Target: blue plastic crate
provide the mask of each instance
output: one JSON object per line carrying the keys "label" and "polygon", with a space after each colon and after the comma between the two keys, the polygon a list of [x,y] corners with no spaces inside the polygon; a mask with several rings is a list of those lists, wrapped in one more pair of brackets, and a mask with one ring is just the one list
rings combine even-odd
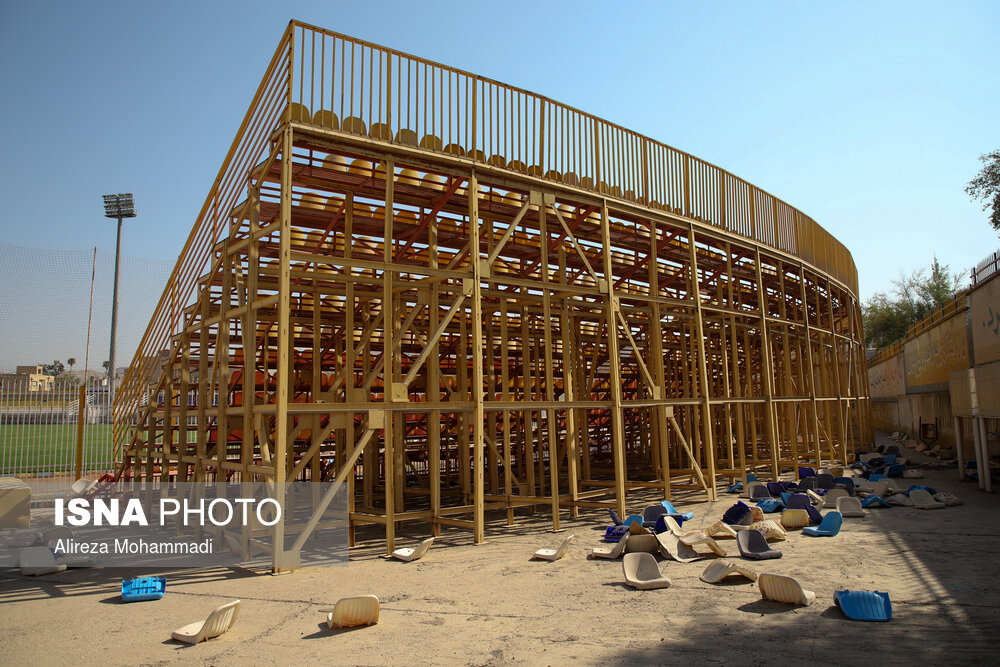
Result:
{"label": "blue plastic crate", "polygon": [[164,596],[166,584],[166,579],[163,577],[140,577],[129,580],[122,580],[122,597],[124,601],[129,602],[156,600],[160,599]]}

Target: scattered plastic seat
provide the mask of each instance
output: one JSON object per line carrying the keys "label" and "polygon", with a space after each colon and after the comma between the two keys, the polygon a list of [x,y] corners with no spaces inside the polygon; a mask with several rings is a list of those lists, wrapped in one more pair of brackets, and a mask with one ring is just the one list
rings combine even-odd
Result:
{"label": "scattered plastic seat", "polygon": [[736,538],[738,533],[731,526],[720,520],[714,523],[708,528],[703,531],[708,537],[714,537],[721,534],[722,536]]}
{"label": "scattered plastic seat", "polygon": [[794,486],[794,483],[787,483],[778,481],[780,482],[767,482],[766,485],[768,492],[771,497],[780,497],[781,493],[787,490],[787,486]]}
{"label": "scattered plastic seat", "polygon": [[604,540],[606,542],[617,542],[630,533],[630,527],[622,525],[614,526],[606,526]]}
{"label": "scattered plastic seat", "polygon": [[378,622],[380,606],[376,595],[363,595],[344,598],[337,602],[333,611],[327,615],[327,624],[330,629],[373,625]]}
{"label": "scattered plastic seat", "polygon": [[892,608],[888,593],[876,591],[858,591],[844,590],[834,592],[834,602],[849,619],[861,621],[884,622],[890,620],[892,615]]}
{"label": "scattered plastic seat", "polygon": [[743,482],[740,480],[735,483],[727,488],[727,493],[741,493],[743,490]]}
{"label": "scattered plastic seat", "polygon": [[626,584],[636,589],[645,590],[668,588],[671,584],[670,580],[662,574],[654,556],[649,553],[629,553],[624,556],[622,566]]}
{"label": "scattered plastic seat", "polygon": [[737,537],[737,543],[741,556],[748,559],[759,560],[774,559],[783,557],[781,551],[770,549],[764,536],[760,531],[752,529],[740,531]]}
{"label": "scattered plastic seat", "polygon": [[791,494],[788,498],[785,504],[787,509],[806,510],[810,522],[814,523],[818,523],[822,520],[822,516],[817,508],[810,501],[810,496],[803,494]]}
{"label": "scattered plastic seat", "polygon": [[619,526],[623,524],[623,522],[617,514],[615,510],[610,508],[606,508],[614,525]]}
{"label": "scattered plastic seat", "polygon": [[634,523],[638,523],[640,526],[644,523],[642,515],[630,515],[623,521],[623,525],[629,526]]}
{"label": "scattered plastic seat", "polygon": [[758,580],[758,574],[731,561],[723,559],[718,559],[709,564],[700,576],[701,580],[707,583],[717,583],[723,579],[734,574],[737,574],[753,581]]}
{"label": "scattered plastic seat", "polygon": [[753,501],[768,499],[772,497],[766,485],[758,483],[755,485],[751,485],[748,494],[749,499]]}
{"label": "scattered plastic seat", "polygon": [[815,488],[815,475],[800,480],[796,488],[800,490],[809,490]]}
{"label": "scattered plastic seat", "polygon": [[664,500],[659,503],[667,509],[669,513],[673,515],[677,515],[681,516],[685,520],[689,520],[693,518],[694,514],[693,512],[681,513],[674,507],[670,501]]}
{"label": "scattered plastic seat", "polygon": [[894,464],[887,467],[886,477],[887,476],[892,478],[903,477],[905,472],[907,472],[905,468],[902,464]]}
{"label": "scattered plastic seat", "polygon": [[763,598],[780,602],[808,606],[815,600],[816,596],[814,592],[805,590],[797,580],[791,577],[767,573],[761,573],[757,579],[758,587]]}
{"label": "scattered plastic seat", "polygon": [[935,501],[930,492],[925,489],[915,489],[907,494],[909,498],[913,503],[916,508],[925,510],[936,509],[941,509],[945,507],[945,503]]}
{"label": "scattered plastic seat", "polygon": [[658,520],[661,516],[669,513],[670,510],[659,504],[647,506],[643,511],[643,526],[652,528],[656,526]]}
{"label": "scattered plastic seat", "polygon": [[885,454],[884,460],[884,464],[888,466],[891,465],[896,464],[897,454],[893,453]]}
{"label": "scattered plastic seat", "polygon": [[898,493],[884,498],[890,505],[913,507],[915,502],[906,494]]}
{"label": "scattered plastic seat", "polygon": [[752,521],[750,507],[741,501],[738,501],[728,509],[727,509],[722,518],[723,522],[729,525],[749,525]]}
{"label": "scattered plastic seat", "polygon": [[616,559],[624,553],[630,536],[627,532],[614,546],[607,548],[598,547],[591,550],[590,556],[594,558],[605,559]]}
{"label": "scattered plastic seat", "polygon": [[574,539],[574,535],[570,534],[563,541],[557,549],[543,548],[538,550],[533,554],[533,558],[549,561],[555,561],[563,557],[565,554],[571,541]]}
{"label": "scattered plastic seat", "polygon": [[166,577],[139,577],[131,579],[126,579],[122,581],[121,590],[122,599],[126,602],[151,601],[160,599],[165,595],[166,581]]}
{"label": "scattered plastic seat", "polygon": [[630,534],[628,538],[628,542],[625,548],[625,553],[633,553],[638,552],[655,553],[659,551],[660,547],[657,536],[647,532],[637,534]]}
{"label": "scattered plastic seat", "polygon": [[654,536],[658,543],[660,553],[664,556],[680,562],[686,563],[705,558],[706,556],[697,552],[692,546],[682,543],[678,537],[669,531],[667,531]]}
{"label": "scattered plastic seat", "polygon": [[700,530],[686,531],[682,530],[679,524],[670,515],[664,515],[663,518],[665,525],[669,532],[678,537],[681,543],[691,546],[703,544],[715,553],[721,556],[726,556],[725,552],[712,537],[707,535],[704,531]]}
{"label": "scattered plastic seat", "polygon": [[862,508],[881,507],[890,507],[893,506],[879,495],[874,495],[874,494],[866,497],[859,501]]}
{"label": "scattered plastic seat", "polygon": [[814,479],[815,488],[822,489],[833,489],[835,486],[835,480],[834,476],[828,473],[818,473]]}
{"label": "scattered plastic seat", "polygon": [[746,489],[746,497],[753,499],[754,497],[754,490],[759,487],[764,487],[766,490],[766,483],[759,481],[748,482]]}
{"label": "scattered plastic seat", "polygon": [[842,497],[837,499],[836,507],[836,511],[840,513],[843,517],[850,518],[863,518],[866,514],[859,499],[855,497]]}
{"label": "scattered plastic seat", "polygon": [[808,512],[803,509],[785,509],[781,515],[781,527],[788,529],[794,529],[803,528],[810,525],[810,520]]}
{"label": "scattered plastic seat", "polygon": [[64,564],[58,564],[53,553],[48,547],[40,546],[29,547],[21,551],[19,558],[19,563],[21,574],[32,576],[42,576],[65,571],[68,567]]}
{"label": "scattered plastic seat", "polygon": [[818,537],[826,536],[829,537],[836,536],[839,532],[841,528],[843,520],[843,515],[837,511],[833,511],[826,514],[819,525],[815,527],[807,527],[803,528],[802,533],[806,535]]}
{"label": "scattered plastic seat", "polygon": [[947,506],[956,506],[962,504],[962,500],[952,493],[942,492],[933,495],[934,500],[943,503]]}
{"label": "scattered plastic seat", "polygon": [[393,551],[390,555],[391,557],[405,562],[409,562],[417,560],[421,558],[428,552],[434,541],[434,536],[420,542],[416,547],[408,548],[400,548]]}
{"label": "scattered plastic seat", "polygon": [[210,614],[207,619],[186,625],[172,633],[172,638],[185,643],[194,644],[216,637],[226,632],[234,625],[239,613],[240,605],[240,600],[235,600],[214,609]]}
{"label": "scattered plastic seat", "polygon": [[764,513],[773,513],[782,510],[784,507],[784,503],[779,499],[771,498],[768,498],[758,501],[757,505]]}
{"label": "scattered plastic seat", "polygon": [[851,495],[844,489],[834,488],[828,491],[824,498],[823,508],[835,508],[839,498],[848,497]]}
{"label": "scattered plastic seat", "polygon": [[781,526],[778,521],[768,519],[754,522],[749,528],[760,532],[768,542],[773,541],[784,541],[787,537],[787,533]]}

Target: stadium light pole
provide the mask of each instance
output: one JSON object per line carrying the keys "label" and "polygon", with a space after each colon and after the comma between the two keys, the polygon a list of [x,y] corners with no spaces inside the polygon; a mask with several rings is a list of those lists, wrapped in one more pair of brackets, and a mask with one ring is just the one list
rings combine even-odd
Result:
{"label": "stadium light pole", "polygon": [[113,292],[112,314],[108,376],[109,380],[109,393],[110,405],[113,405],[115,390],[114,386],[116,362],[116,345],[117,323],[119,292],[120,257],[123,219],[136,217],[132,192],[104,195],[105,217],[117,220],[117,235]]}

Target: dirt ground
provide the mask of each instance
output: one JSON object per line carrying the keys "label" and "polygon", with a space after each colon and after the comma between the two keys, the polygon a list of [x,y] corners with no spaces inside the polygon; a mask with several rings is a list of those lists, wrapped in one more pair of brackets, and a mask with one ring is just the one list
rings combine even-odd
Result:
{"label": "dirt ground", "polygon": [[[660,559],[660,567],[673,583],[669,589],[639,592],[624,586],[620,561],[587,560],[591,547],[600,546],[607,513],[591,510],[574,519],[563,516],[564,534],[551,533],[547,514],[518,515],[515,527],[505,527],[502,515],[490,517],[487,544],[473,545],[468,532],[445,531],[425,558],[410,564],[382,559],[376,544],[352,550],[349,567],[307,568],[282,577],[242,570],[168,572],[167,596],[157,602],[120,603],[121,570],[76,570],[34,579],[9,571],[0,573],[0,661],[9,665],[62,663],[114,665],[189,663],[224,665],[308,663],[374,665],[397,664],[451,664],[680,663],[729,662],[768,664],[806,661],[823,664],[874,663],[971,664],[995,659],[1000,627],[1000,577],[996,565],[1000,541],[1000,496],[982,493],[974,483],[958,482],[956,470],[926,470],[925,484],[957,494],[965,504],[936,511],[899,507],[871,510],[864,519],[846,519],[839,537],[811,538],[792,530],[787,541],[776,543],[784,558],[761,563],[744,561],[751,569],[795,576],[818,597],[808,608],[762,601],[756,585],[738,577],[717,586],[699,581],[708,560],[684,564]],[[848,621],[833,604],[833,590],[845,588],[889,591],[894,609],[892,622],[879,624]],[[171,641],[170,631],[206,616],[213,607],[236,598],[243,600],[238,622],[227,634],[194,647]],[[333,632],[322,622],[339,597],[374,592],[383,604],[377,626]],[[709,526],[736,498],[723,492],[716,503],[675,501],[696,514],[691,526]],[[553,563],[528,560],[536,548],[556,545],[568,531],[577,537],[565,558]],[[406,525],[399,545],[413,545],[427,524]],[[739,557],[734,539],[721,541],[731,557]],[[641,510],[643,499],[630,497],[629,510]]]}

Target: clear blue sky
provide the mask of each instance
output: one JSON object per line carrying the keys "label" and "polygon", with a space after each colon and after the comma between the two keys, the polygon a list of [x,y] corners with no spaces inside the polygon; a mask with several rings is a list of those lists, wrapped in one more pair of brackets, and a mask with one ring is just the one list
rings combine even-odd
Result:
{"label": "clear blue sky", "polygon": [[729,170],[807,212],[849,247],[859,268],[862,298],[885,288],[898,273],[928,265],[933,255],[963,272],[1000,245],[983,212],[961,190],[979,169],[978,154],[1000,147],[1000,40],[1000,3],[846,2],[829,3],[387,2],[8,2],[0,4],[0,80],[2,240],[19,246],[60,249],[114,248],[113,224],[102,217],[101,193],[134,191],[140,216],[127,224],[124,252],[141,257],[176,259],[288,19],[296,18],[539,92],[683,149]]}

